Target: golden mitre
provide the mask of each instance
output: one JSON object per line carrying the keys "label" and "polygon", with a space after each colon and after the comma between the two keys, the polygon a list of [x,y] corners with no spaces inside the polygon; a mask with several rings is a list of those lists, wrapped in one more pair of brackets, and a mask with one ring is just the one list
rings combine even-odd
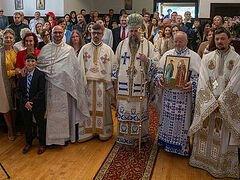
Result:
{"label": "golden mitre", "polygon": [[143,18],[140,14],[134,13],[135,14],[131,14],[127,17],[127,21],[128,27],[129,29],[133,28],[137,28],[138,29],[142,27],[143,22]]}

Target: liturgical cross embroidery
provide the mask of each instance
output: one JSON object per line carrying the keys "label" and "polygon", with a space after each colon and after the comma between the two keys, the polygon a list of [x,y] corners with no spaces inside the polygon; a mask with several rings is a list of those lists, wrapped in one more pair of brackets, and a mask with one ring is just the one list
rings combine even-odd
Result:
{"label": "liturgical cross embroidery", "polygon": [[107,54],[103,54],[105,55],[100,58],[104,64],[108,61],[110,61],[110,60],[107,56]]}
{"label": "liturgical cross embroidery", "polygon": [[127,56],[127,52],[126,51],[124,56],[121,56],[121,57],[123,60],[123,64],[126,64],[126,60],[131,58],[129,57],[131,56]]}
{"label": "liturgical cross embroidery", "polygon": [[89,52],[85,52],[83,56],[84,61],[87,62],[90,57],[91,59],[91,56],[87,53]]}

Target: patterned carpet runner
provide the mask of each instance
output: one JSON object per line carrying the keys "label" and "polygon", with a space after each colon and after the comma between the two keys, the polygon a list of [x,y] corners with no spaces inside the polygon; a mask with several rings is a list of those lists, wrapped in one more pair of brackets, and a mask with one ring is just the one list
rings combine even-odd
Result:
{"label": "patterned carpet runner", "polygon": [[158,127],[158,123],[159,119],[158,115],[154,108],[151,105],[149,108],[150,112],[149,125],[149,135],[150,137],[148,142],[142,144],[141,152],[138,151],[138,146],[132,146],[122,145],[118,143],[115,143],[112,149],[105,160],[97,173],[94,178],[94,180],[119,180],[117,179],[126,180],[146,180],[150,179],[152,174],[154,165],[157,157],[158,147],[156,139]]}

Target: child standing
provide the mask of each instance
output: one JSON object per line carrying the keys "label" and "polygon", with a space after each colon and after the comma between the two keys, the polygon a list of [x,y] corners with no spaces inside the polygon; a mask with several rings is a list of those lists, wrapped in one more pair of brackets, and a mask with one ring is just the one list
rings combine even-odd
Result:
{"label": "child standing", "polygon": [[37,61],[37,56],[32,53],[26,55],[25,60],[25,66],[27,73],[24,78],[20,73],[19,78],[18,87],[18,93],[20,100],[20,110],[22,113],[24,120],[25,132],[26,144],[23,149],[23,154],[27,153],[30,149],[32,145],[33,137],[32,131],[33,127],[33,115],[36,120],[36,123],[38,128],[39,142],[40,146],[37,152],[38,154],[42,154],[46,149],[46,120],[44,119],[45,109],[45,78],[44,73],[36,69]]}

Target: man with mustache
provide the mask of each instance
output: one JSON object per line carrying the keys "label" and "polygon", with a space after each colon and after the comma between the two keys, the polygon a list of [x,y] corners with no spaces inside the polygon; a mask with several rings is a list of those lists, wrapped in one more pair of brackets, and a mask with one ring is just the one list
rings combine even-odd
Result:
{"label": "man with mustache", "polygon": [[[127,17],[128,30],[128,37],[119,43],[116,52],[117,64],[115,64],[113,74],[113,78],[115,81],[115,87],[117,102],[117,119],[118,117],[117,126],[117,142],[124,144],[131,145],[136,144],[139,139],[139,133],[141,133],[142,141],[146,141],[148,137],[148,100],[149,90],[148,85],[152,78],[154,62],[149,59],[154,57],[154,47],[151,42],[144,38],[142,43],[140,42],[141,40],[139,29],[141,29],[143,22],[143,17],[139,14],[132,14]],[[139,130],[139,126],[140,122],[142,124],[142,128],[143,129]]]}
{"label": "man with mustache", "polygon": [[57,25],[52,29],[53,42],[49,43],[42,48],[41,52],[38,57],[38,69],[45,73],[46,81],[46,113],[47,117],[46,136],[46,145],[65,145],[68,141],[75,142],[77,138],[76,131],[76,125],[81,123],[86,119],[84,118],[89,118],[89,113],[88,108],[87,99],[85,95],[84,80],[84,72],[80,68],[78,61],[73,48],[65,43],[63,40],[64,30],[61,26]]}
{"label": "man with mustache", "polygon": [[203,57],[200,71],[194,119],[189,131],[191,135],[194,135],[193,149],[190,161],[190,165],[206,170],[213,176],[219,178],[231,177],[234,178],[239,178],[238,146],[240,147],[240,85],[239,76],[240,78],[240,57],[230,46],[230,33],[223,27],[218,27],[215,31],[214,41],[217,49]]}
{"label": "man with mustache", "polygon": [[102,37],[103,39],[105,29],[103,25],[97,23],[92,26],[91,32],[92,42],[89,43],[83,46],[79,54],[78,59],[80,63],[80,67],[85,74],[86,82],[86,95],[88,102],[88,107],[91,117],[85,120],[84,124],[79,124],[79,143],[90,139],[97,135],[100,140],[107,140],[112,137],[113,131],[113,123],[111,109],[111,105],[110,101],[112,96],[113,96],[112,71],[114,56],[112,49],[106,44],[102,42]]}
{"label": "man with mustache", "polygon": [[[186,32],[179,31],[174,35],[174,40],[175,48],[164,53],[157,66],[156,81],[158,78],[158,83],[160,87],[160,93],[162,90],[162,96],[160,96],[159,101],[160,120],[159,127],[158,142],[159,146],[163,146],[165,151],[178,154],[184,156],[189,156],[190,146],[190,140],[188,132],[192,118],[192,113],[194,109],[194,104],[195,100],[199,69],[200,67],[201,59],[199,55],[193,51],[187,48],[188,41]],[[184,74],[188,72],[189,76],[189,80],[185,81],[185,77],[179,88],[174,89],[166,87],[163,83],[164,79],[163,78],[164,66],[166,62],[166,58],[168,55],[182,57],[190,57],[189,70],[185,67],[180,69],[184,71]],[[172,78],[176,79],[176,83],[178,82],[178,78],[183,75],[176,73]],[[177,66],[176,70],[179,69]]]}

